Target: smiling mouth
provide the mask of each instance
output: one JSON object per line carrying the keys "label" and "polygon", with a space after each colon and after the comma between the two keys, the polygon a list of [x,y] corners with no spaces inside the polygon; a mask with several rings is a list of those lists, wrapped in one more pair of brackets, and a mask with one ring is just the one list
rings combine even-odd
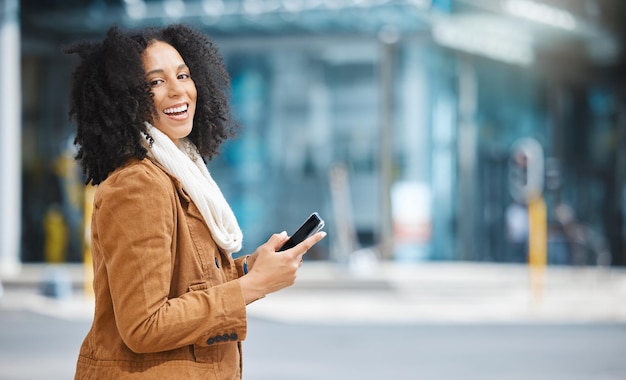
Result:
{"label": "smiling mouth", "polygon": [[164,109],[163,112],[168,118],[174,121],[186,121],[189,117],[189,107],[188,103],[186,103],[181,105]]}
{"label": "smiling mouth", "polygon": [[178,117],[186,115],[188,110],[188,104],[182,104],[184,105],[164,109],[163,111],[166,115],[174,117]]}

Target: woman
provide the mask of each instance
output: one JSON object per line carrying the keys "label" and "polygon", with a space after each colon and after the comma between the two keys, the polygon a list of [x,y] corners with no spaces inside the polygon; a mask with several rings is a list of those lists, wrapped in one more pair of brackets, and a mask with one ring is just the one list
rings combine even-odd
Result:
{"label": "woman", "polygon": [[303,254],[326,235],[322,231],[289,250],[276,252],[287,239],[286,233],[274,234],[250,255],[234,260],[231,255],[241,248],[242,234],[231,209],[208,172],[203,159],[217,155],[219,144],[232,134],[228,103],[229,79],[217,50],[206,36],[181,24],[162,28],[148,28],[131,34],[113,27],[102,42],[82,42],[69,48],[68,53],[78,53],[82,60],[73,74],[70,115],[77,123],[76,143],[79,148],[77,159],[81,162],[87,181],[97,185],[91,224],[95,299],[94,321],[80,349],[75,379],[241,379],[241,342],[246,336],[246,305],[268,294],[293,285]]}

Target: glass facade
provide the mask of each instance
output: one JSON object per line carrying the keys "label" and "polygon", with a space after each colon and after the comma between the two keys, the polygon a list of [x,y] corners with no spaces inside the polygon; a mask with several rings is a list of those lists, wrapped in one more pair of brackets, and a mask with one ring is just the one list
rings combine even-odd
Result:
{"label": "glass facade", "polygon": [[[338,166],[347,168],[351,206],[356,232],[363,244],[373,244],[378,229],[379,195],[377,178],[379,108],[377,71],[378,47],[375,42],[352,41],[330,44],[321,41],[287,46],[270,40],[257,43],[255,49],[238,50],[236,43],[225,42],[221,46],[232,78],[232,106],[240,124],[238,136],[224,146],[222,155],[209,164],[210,170],[223,187],[246,234],[244,251],[253,249],[268,238],[270,233],[285,230],[292,232],[312,211],[318,211],[326,221],[327,229],[332,231],[336,226],[330,182],[331,171]],[[334,254],[331,247],[337,243],[332,238],[309,257],[328,258]]]}
{"label": "glass facade", "polygon": [[[223,54],[232,78],[232,107],[240,125],[237,136],[223,146],[222,153],[208,165],[235,212],[245,233],[243,252],[249,252],[275,232],[292,231],[314,210],[324,218],[329,236],[306,257],[310,259],[346,260],[358,248],[374,248],[382,258],[409,261],[432,260],[464,260],[494,262],[522,262],[526,260],[528,215],[525,203],[514,198],[512,169],[516,164],[513,147],[522,139],[531,138],[542,146],[545,168],[543,195],[548,207],[548,261],[554,264],[596,263],[610,257],[614,264],[625,264],[626,229],[623,222],[626,211],[626,147],[623,93],[614,84],[585,79],[581,83],[540,67],[520,65],[440,46],[426,30],[391,40],[375,33],[334,33],[330,27],[325,33],[294,34],[279,31],[265,36],[216,34],[216,41]],[[67,90],[72,59],[57,52],[55,41],[38,41],[31,37],[23,46],[23,185],[24,189],[22,261],[77,261],[81,260],[82,224],[81,190],[78,170],[70,159],[72,126],[67,122]]]}

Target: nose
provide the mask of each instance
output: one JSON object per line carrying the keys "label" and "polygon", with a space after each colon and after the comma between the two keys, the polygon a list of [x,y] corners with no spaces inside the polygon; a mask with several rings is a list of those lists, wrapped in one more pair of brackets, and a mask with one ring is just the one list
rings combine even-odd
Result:
{"label": "nose", "polygon": [[168,96],[173,97],[177,96],[183,93],[184,92],[183,85],[177,80],[173,80],[175,81],[169,81],[168,86]]}

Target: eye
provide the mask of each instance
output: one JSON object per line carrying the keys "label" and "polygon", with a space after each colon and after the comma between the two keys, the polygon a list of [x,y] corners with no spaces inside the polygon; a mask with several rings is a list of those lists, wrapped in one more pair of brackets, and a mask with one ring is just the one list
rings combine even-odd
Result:
{"label": "eye", "polygon": [[163,81],[162,79],[153,79],[155,80],[151,80],[148,82],[151,87],[157,86],[158,85],[164,82]]}
{"label": "eye", "polygon": [[180,79],[189,79],[190,77],[191,76],[187,73],[180,73],[177,78]]}

